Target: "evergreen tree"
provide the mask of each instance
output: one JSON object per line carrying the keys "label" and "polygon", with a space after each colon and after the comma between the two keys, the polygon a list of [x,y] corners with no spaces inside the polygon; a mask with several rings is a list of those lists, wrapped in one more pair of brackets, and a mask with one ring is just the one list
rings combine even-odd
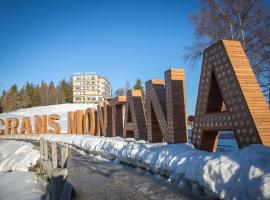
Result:
{"label": "evergreen tree", "polygon": [[0,96],[0,113],[4,112],[2,110],[2,96]]}
{"label": "evergreen tree", "polygon": [[49,85],[48,94],[48,104],[51,105],[55,104],[56,102],[56,94],[57,94],[55,86],[53,81],[51,81]]}
{"label": "evergreen tree", "polygon": [[41,105],[40,90],[39,86],[38,84],[35,88],[34,86],[34,90],[32,98],[31,105],[32,107],[39,106]]}
{"label": "evergreen tree", "polygon": [[39,89],[40,95],[40,102],[42,106],[47,105],[49,104],[48,95],[48,87],[47,82],[46,84],[43,80]]}
{"label": "evergreen tree", "polygon": [[6,91],[3,97],[2,96],[2,101],[1,103],[3,111],[6,112],[12,111],[17,109],[20,108],[20,97],[17,89],[17,85],[15,83],[9,90],[7,93]]}
{"label": "evergreen tree", "polygon": [[143,87],[141,79],[138,78],[136,81],[134,86],[133,89],[137,89],[142,91],[143,96],[144,94],[144,87]]}
{"label": "evergreen tree", "polygon": [[68,81],[65,89],[66,101],[66,102],[71,103],[73,102],[73,89],[72,80],[71,80],[69,81]]}
{"label": "evergreen tree", "polygon": [[30,105],[29,106],[33,105],[32,104],[32,99],[34,92],[35,88],[34,84],[27,82],[26,83],[25,87],[24,87],[28,94],[30,98]]}
{"label": "evergreen tree", "polygon": [[30,97],[26,88],[23,88],[21,94],[21,107],[23,108],[27,108],[31,105],[31,101]]}
{"label": "evergreen tree", "polygon": [[134,86],[133,89],[136,89],[141,90],[142,94],[143,102],[145,99],[144,87],[143,87],[141,79],[138,78],[136,81]]}
{"label": "evergreen tree", "polygon": [[65,103],[67,102],[67,98],[66,93],[67,89],[68,85],[67,87],[67,83],[64,78],[60,83],[58,88],[59,98],[59,103]]}

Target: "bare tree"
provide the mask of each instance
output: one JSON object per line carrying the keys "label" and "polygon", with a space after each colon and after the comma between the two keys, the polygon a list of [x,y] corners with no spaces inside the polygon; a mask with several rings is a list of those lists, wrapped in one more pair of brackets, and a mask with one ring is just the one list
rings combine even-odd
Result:
{"label": "bare tree", "polygon": [[201,4],[202,6],[200,12],[191,14],[190,19],[194,26],[195,30],[195,40],[192,45],[186,47],[184,57],[192,65],[202,57],[204,49],[214,43],[220,40],[225,39],[237,40],[240,41],[249,59],[253,69],[261,86],[262,90],[269,100],[270,74],[270,11],[267,3],[263,0],[201,0]]}
{"label": "bare tree", "polygon": [[126,81],[126,82],[123,87],[123,89],[126,96],[127,93],[131,88],[130,82],[128,81]]}

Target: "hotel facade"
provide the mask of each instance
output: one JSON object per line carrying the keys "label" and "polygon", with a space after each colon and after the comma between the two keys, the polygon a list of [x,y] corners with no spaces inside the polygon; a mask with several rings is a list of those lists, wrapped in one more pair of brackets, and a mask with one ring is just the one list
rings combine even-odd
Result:
{"label": "hotel facade", "polygon": [[73,87],[73,103],[97,103],[101,101],[104,101],[111,98],[112,94],[112,91],[110,82],[103,76],[98,75],[93,72],[89,72],[91,73],[74,73],[72,77]]}

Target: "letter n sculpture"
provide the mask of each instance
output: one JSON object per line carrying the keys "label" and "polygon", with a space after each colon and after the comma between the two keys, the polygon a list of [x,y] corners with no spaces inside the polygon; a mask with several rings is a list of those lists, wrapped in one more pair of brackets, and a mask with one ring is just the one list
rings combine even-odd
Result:
{"label": "letter n sculpture", "polygon": [[165,72],[165,85],[163,80],[149,80],[146,84],[146,108],[148,127],[148,138],[150,142],[162,142],[164,141],[170,143],[183,143],[187,142],[187,134],[185,93],[184,69],[171,69]]}
{"label": "letter n sculpture", "polygon": [[204,51],[203,61],[196,110],[195,120],[192,135],[192,143],[196,148],[208,151],[215,151],[217,146],[218,138],[218,131],[227,130],[231,130],[234,132],[239,148],[247,146],[251,144],[261,144],[270,146],[270,114],[269,110],[252,69],[242,47],[240,42],[234,41],[223,40],[211,46]]}

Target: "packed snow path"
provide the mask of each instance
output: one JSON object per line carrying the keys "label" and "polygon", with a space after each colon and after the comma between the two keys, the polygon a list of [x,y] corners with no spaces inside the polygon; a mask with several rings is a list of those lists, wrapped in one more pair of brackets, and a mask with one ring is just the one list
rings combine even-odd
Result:
{"label": "packed snow path", "polygon": [[75,192],[75,200],[82,200],[90,198],[93,199],[110,199],[119,200],[124,199],[135,200],[142,199],[140,200],[149,199],[169,199],[173,200],[180,199],[186,200],[193,199],[204,199],[205,196],[200,195],[195,196],[190,188],[181,188],[168,182],[164,177],[156,176],[139,168],[134,168],[130,166],[122,165],[117,162],[98,158],[96,156],[75,154],[69,157],[67,168],[69,172],[67,182],[72,185]]}

